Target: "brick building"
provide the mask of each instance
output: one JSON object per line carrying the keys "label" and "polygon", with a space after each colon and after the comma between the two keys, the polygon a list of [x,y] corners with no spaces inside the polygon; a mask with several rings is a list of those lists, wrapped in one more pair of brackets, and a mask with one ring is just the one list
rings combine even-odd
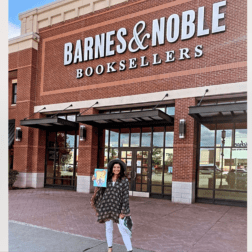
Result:
{"label": "brick building", "polygon": [[9,167],[20,172],[14,186],[39,188],[44,187],[66,188],[80,192],[89,192],[93,190],[91,179],[95,167],[106,167],[109,160],[121,157],[127,164],[127,175],[130,180],[130,195],[163,198],[177,202],[187,203],[200,202],[246,205],[247,197],[247,24],[247,0],[229,0],[225,1],[213,0],[151,0],[61,0],[20,14],[21,28],[21,36],[9,40]]}

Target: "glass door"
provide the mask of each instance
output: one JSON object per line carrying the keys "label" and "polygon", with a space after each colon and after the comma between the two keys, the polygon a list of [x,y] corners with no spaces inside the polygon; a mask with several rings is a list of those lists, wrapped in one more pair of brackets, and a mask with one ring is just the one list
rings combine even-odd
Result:
{"label": "glass door", "polygon": [[127,167],[127,169],[126,174],[129,180],[129,183],[130,191],[143,192],[150,192],[150,184],[151,158],[151,149],[149,148],[122,148],[120,149],[119,158],[120,158],[126,163]]}

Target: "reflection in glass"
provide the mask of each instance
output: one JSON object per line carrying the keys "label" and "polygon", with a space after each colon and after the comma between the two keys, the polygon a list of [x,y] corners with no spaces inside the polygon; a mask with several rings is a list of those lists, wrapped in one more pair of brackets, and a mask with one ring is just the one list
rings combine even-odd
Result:
{"label": "reflection in glass", "polygon": [[108,148],[105,148],[104,151],[104,167],[107,167],[108,161]]}
{"label": "reflection in glass", "polygon": [[112,148],[110,148],[109,153],[109,159],[112,160],[118,158],[118,149]]}
{"label": "reflection in glass", "polygon": [[206,188],[213,189],[214,187],[214,169],[213,165],[212,167],[201,166],[198,171],[197,178],[197,182],[198,188]]}
{"label": "reflection in glass", "polygon": [[[226,133],[224,146],[232,146],[232,129],[225,129],[225,131]],[[218,146],[222,147],[222,131],[224,130],[217,130],[216,139],[216,144],[217,148]]]}
{"label": "reflection in glass", "polygon": [[164,143],[164,128],[162,127],[156,127],[154,128],[153,137],[153,147],[163,147]]}
{"label": "reflection in glass", "polygon": [[161,194],[162,192],[162,187],[160,186],[152,186],[151,188],[151,192],[154,193],[156,193]]}
{"label": "reflection in glass", "polygon": [[165,149],[165,159],[164,176],[164,185],[171,185],[172,183],[173,164],[173,149]]}
{"label": "reflection in glass", "polygon": [[131,147],[139,147],[140,145],[140,128],[132,128],[131,131]]}
{"label": "reflection in glass", "polygon": [[109,134],[109,130],[105,130],[105,147],[108,147],[108,142]]}
{"label": "reflection in glass", "polygon": [[171,189],[173,188],[169,187],[164,187],[164,194],[169,195],[171,195]]}
{"label": "reflection in glass", "polygon": [[209,129],[203,125],[201,125],[201,129],[200,144],[201,147],[210,147],[214,146],[215,134],[215,130],[211,130]]}
{"label": "reflection in glass", "polygon": [[201,148],[200,151],[200,166],[213,166],[214,164],[214,148]]}
{"label": "reflection in glass", "polygon": [[126,151],[121,151],[121,158],[126,158]]}
{"label": "reflection in glass", "polygon": [[118,130],[119,131],[118,129],[113,129],[115,130],[111,130],[110,133],[110,147],[118,147],[119,134]]}
{"label": "reflection in glass", "polygon": [[242,147],[246,148],[247,146],[247,129],[236,129],[235,132],[235,140],[234,147],[239,147],[237,148],[241,147],[242,149]]}
{"label": "reflection in glass", "polygon": [[141,191],[141,184],[136,184],[136,191]]}
{"label": "reflection in glass", "polygon": [[198,189],[197,193],[197,197],[202,198],[213,198],[213,190],[208,190]]}
{"label": "reflection in glass", "polygon": [[128,128],[126,129],[121,129],[120,138],[120,147],[129,147],[129,130]]}
{"label": "reflection in glass", "polygon": [[150,147],[151,145],[151,128],[142,128],[142,133],[141,146],[144,147]]}
{"label": "reflection in glass", "polygon": [[173,147],[174,136],[174,132],[173,131],[171,132],[166,132],[165,137],[165,146],[168,147]]}
{"label": "reflection in glass", "polygon": [[247,201],[247,193],[243,192],[239,192],[225,191],[220,191],[216,190],[215,193],[215,198],[218,199],[232,200]]}
{"label": "reflection in glass", "polygon": [[75,140],[75,131],[67,131],[66,138],[66,147],[73,148],[74,148]]}
{"label": "reflection in glass", "polygon": [[61,148],[64,147],[65,147],[65,132],[61,131],[63,132],[57,132],[57,147]]}
{"label": "reflection in glass", "polygon": [[175,115],[175,107],[167,107],[166,110],[166,114],[171,115]]}
{"label": "reflection in glass", "polygon": [[147,185],[146,184],[142,184],[142,192],[147,192]]}
{"label": "reflection in glass", "polygon": [[152,179],[151,177],[152,184],[162,184],[163,172],[163,148],[153,148],[152,157]]}

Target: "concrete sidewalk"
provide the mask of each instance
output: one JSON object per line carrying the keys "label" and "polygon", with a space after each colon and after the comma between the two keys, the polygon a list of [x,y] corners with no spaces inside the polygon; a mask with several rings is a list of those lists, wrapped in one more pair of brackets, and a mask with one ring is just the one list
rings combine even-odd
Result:
{"label": "concrete sidewalk", "polygon": [[[175,204],[168,200],[146,198],[130,197],[130,206],[132,217],[134,224],[132,241],[133,247],[141,250],[136,249],[133,251],[152,251],[163,252],[167,251],[182,252],[247,252],[247,208],[194,203],[190,205],[182,204]],[[22,189],[9,191],[9,216],[10,224],[9,242],[10,252],[18,251],[27,252],[35,252],[46,251],[50,252],[59,251],[77,252],[89,248],[87,251],[106,251],[105,232],[105,225],[97,223],[95,214],[89,203],[92,194],[79,193],[72,191],[49,189]],[[114,231],[114,252],[121,252],[126,251],[121,237],[121,236],[115,224]],[[76,246],[73,250],[55,250],[62,248],[70,248]],[[17,245],[23,248],[21,250],[17,250]],[[44,250],[45,246],[49,246],[48,249]]]}
{"label": "concrete sidewalk", "polygon": [[[47,251],[59,252],[107,252],[107,245],[105,241],[98,240],[93,238],[89,238],[78,235],[62,232],[57,231],[46,228],[36,226],[19,222],[9,221],[9,252],[49,252]],[[113,247],[114,251],[127,251],[123,245],[114,244]],[[139,249],[134,248],[134,252],[150,252],[150,251]]]}

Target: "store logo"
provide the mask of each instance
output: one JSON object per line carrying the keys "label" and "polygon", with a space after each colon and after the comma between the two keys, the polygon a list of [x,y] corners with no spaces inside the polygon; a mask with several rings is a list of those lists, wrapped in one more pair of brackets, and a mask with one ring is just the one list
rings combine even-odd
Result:
{"label": "store logo", "polygon": [[[145,33],[146,23],[140,20],[133,28],[133,37],[127,42],[125,38],[128,33],[127,28],[121,28],[117,31],[113,30],[106,33],[99,34],[94,37],[88,37],[83,40],[77,40],[75,46],[70,42],[64,44],[64,66],[75,64],[92,60],[125,53],[127,49],[132,53],[147,50],[150,46],[155,47],[159,45],[163,45],[167,42],[171,44],[176,42],[180,37],[181,41],[191,39],[195,34],[199,37],[205,36],[210,34],[210,29],[204,27],[205,19],[205,7],[199,7],[197,13],[193,10],[183,11],[181,17],[177,14],[170,15],[167,19],[163,17],[153,20],[151,33]],[[134,69],[138,67],[147,67],[151,64],[156,65],[173,62],[177,59],[180,60],[190,59],[191,57],[198,58],[203,57],[203,45],[196,45],[191,53],[192,48],[181,48],[177,51],[172,50],[164,52],[164,55],[152,54],[152,60],[143,55],[140,59],[134,58],[128,59],[128,63],[123,59],[118,62],[110,62],[105,65],[98,65],[95,67],[88,67],[85,69],[76,69],[76,78],[81,78],[85,76],[91,77],[95,72],[98,75],[104,74],[106,68],[107,73],[122,71],[129,69]],[[218,24],[225,18],[225,13],[220,13],[220,8],[226,7],[226,1],[222,1],[213,4],[212,9],[212,20],[211,33],[214,34],[226,31],[226,26]],[[194,24],[197,18],[197,26]]]}

